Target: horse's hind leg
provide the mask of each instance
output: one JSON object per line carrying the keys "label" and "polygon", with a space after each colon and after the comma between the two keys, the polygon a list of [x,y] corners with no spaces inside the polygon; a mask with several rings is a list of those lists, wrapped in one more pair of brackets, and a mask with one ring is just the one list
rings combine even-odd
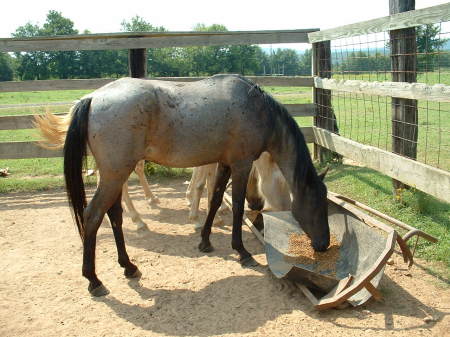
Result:
{"label": "horse's hind leg", "polygon": [[138,212],[135,208],[133,203],[129,195],[128,182],[123,183],[122,192],[122,196],[130,216],[133,222],[136,226],[138,230],[142,229],[146,229],[147,227],[145,223],[141,218],[139,213]]}
{"label": "horse's hind leg", "polygon": [[228,180],[229,180],[231,173],[230,167],[224,165],[219,163],[217,168],[216,175],[216,181],[214,191],[210,205],[208,214],[204,225],[201,234],[202,240],[198,247],[200,251],[205,252],[211,252],[213,249],[209,239],[213,222],[215,215],[221,204]]}
{"label": "horse's hind leg", "polygon": [[121,180],[116,176],[112,179],[106,179],[100,175],[100,183],[93,198],[84,211],[84,220],[85,226],[83,246],[83,260],[82,273],[89,281],[89,285],[88,289],[92,296],[101,296],[106,295],[108,291],[97,277],[95,271],[95,260],[96,238],[97,232],[105,214],[120,197],[122,186],[130,174],[121,176]]}
{"label": "horse's hind leg", "polygon": [[145,162],[144,160],[140,160],[137,164],[135,168],[135,171],[139,178],[141,186],[143,187],[144,193],[148,203],[151,204],[155,204],[159,203],[159,199],[153,194],[150,188],[147,180],[145,176],[144,169]]}
{"label": "horse's hind leg", "polygon": [[138,277],[141,275],[138,269],[130,260],[126,250],[123,232],[122,228],[123,218],[122,214],[123,212],[121,202],[121,196],[119,196],[116,200],[112,206],[107,212],[109,218],[111,223],[114,235],[117,248],[118,256],[118,261],[120,266],[124,268],[124,275],[129,278]]}
{"label": "horse's hind leg", "polygon": [[[213,195],[216,181],[216,176],[217,164],[208,164],[208,169],[206,173],[207,198],[207,212],[208,214],[209,210]],[[220,214],[226,211],[227,208],[223,202],[222,202],[220,207],[219,208],[218,213],[220,213],[215,216],[213,223],[213,225],[218,225],[223,223],[223,219],[221,218]]]}

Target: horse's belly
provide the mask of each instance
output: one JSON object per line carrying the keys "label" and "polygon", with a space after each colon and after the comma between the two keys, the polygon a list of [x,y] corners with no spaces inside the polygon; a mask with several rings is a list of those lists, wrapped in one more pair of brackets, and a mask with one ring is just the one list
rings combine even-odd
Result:
{"label": "horse's belly", "polygon": [[208,149],[200,149],[194,146],[173,146],[170,144],[163,145],[156,144],[148,147],[145,155],[146,159],[164,166],[185,168],[186,167],[194,167],[216,162],[221,161],[221,157],[217,151],[212,151]]}

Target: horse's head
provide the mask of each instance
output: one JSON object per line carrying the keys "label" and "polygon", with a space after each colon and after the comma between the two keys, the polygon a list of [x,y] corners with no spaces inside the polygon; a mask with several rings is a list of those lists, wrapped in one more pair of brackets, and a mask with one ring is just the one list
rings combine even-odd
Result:
{"label": "horse's head", "polygon": [[330,235],[328,219],[327,189],[323,181],[326,171],[319,175],[314,174],[309,176],[304,183],[301,193],[294,193],[294,196],[292,206],[292,213],[295,219],[299,222],[300,226],[309,237],[315,251],[324,251],[328,248],[330,240]]}

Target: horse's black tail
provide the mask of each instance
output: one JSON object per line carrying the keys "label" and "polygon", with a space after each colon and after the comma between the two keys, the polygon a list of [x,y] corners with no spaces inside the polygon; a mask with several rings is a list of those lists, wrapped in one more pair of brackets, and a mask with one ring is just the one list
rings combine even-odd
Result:
{"label": "horse's black tail", "polygon": [[84,240],[84,225],[83,212],[87,205],[82,170],[83,165],[87,152],[88,116],[92,98],[85,98],[78,102],[73,109],[73,115],[67,133],[64,146],[64,172],[66,187],[69,203],[73,209],[75,219],[81,239]]}

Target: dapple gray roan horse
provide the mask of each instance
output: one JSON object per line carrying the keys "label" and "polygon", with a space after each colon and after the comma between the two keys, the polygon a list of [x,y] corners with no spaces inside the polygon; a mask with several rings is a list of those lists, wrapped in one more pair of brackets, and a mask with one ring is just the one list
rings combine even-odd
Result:
{"label": "dapple gray roan horse", "polygon": [[[82,273],[89,281],[89,291],[94,297],[109,293],[95,274],[96,234],[106,212],[110,217],[119,257],[119,264],[125,269],[124,274],[128,277],[140,277],[140,271],[130,260],[126,251],[122,227],[121,191],[123,185],[139,160],[146,159],[162,165],[176,167],[192,167],[218,162],[215,188],[210,209],[201,233],[200,252],[212,252],[210,240],[211,227],[228,181],[232,177],[233,220],[232,237],[232,248],[237,250],[242,266],[255,265],[256,261],[245,248],[242,241],[242,220],[247,182],[252,163],[264,151],[268,151],[280,168],[288,183],[293,196],[292,213],[311,240],[313,248],[318,251],[325,251],[329,244],[329,229],[327,213],[327,189],[314,167],[303,136],[297,124],[284,107],[263,91],[257,85],[241,76],[231,75],[219,75],[197,82],[185,83],[125,78],[111,83],[82,98],[74,107],[64,146],[64,172],[68,196],[83,244],[83,262]],[[82,166],[88,145],[95,159],[100,175],[99,185],[91,201],[87,205],[82,174]]]}

